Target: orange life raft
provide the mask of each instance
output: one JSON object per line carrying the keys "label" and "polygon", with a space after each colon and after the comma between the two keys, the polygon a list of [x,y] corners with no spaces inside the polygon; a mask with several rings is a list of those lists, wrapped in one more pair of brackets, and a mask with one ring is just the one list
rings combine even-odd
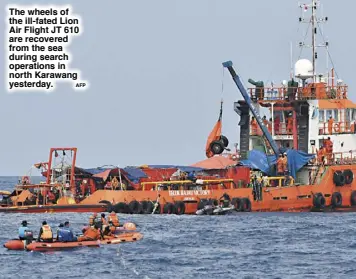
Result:
{"label": "orange life raft", "polygon": [[115,235],[108,239],[92,241],[85,241],[77,242],[79,241],[69,242],[59,242],[55,241],[51,243],[37,242],[33,242],[29,244],[25,247],[25,241],[17,239],[11,240],[5,243],[4,247],[10,250],[22,250],[37,251],[41,252],[50,251],[69,249],[83,247],[100,247],[100,245],[114,244],[118,244],[126,242],[134,242],[143,238],[143,234],[136,232],[131,233],[126,233]]}

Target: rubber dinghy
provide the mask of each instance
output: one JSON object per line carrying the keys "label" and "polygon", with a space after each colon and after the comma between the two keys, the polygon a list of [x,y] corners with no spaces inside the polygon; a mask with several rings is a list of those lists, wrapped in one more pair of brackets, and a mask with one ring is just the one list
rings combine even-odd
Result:
{"label": "rubber dinghy", "polygon": [[118,244],[128,242],[134,242],[139,240],[143,238],[142,234],[138,232],[134,232],[130,233],[124,233],[117,235],[115,235],[110,238],[102,240],[88,241],[84,241],[78,242],[80,241],[70,242],[59,242],[55,241],[51,243],[37,242],[33,242],[25,246],[25,241],[20,240],[18,239],[14,239],[9,241],[4,244],[4,247],[10,250],[23,250],[44,252],[49,251],[63,250],[84,247],[100,247],[101,245]]}
{"label": "rubber dinghy", "polygon": [[235,211],[236,213],[235,207],[232,205],[228,207],[214,206],[210,205],[206,205],[205,207],[201,209],[196,211],[196,215],[226,215],[233,214]]}

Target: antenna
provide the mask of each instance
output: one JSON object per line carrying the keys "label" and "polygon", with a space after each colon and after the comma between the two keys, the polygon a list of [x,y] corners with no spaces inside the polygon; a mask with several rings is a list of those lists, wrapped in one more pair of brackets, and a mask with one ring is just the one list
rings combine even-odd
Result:
{"label": "antenna", "polygon": [[[308,12],[308,11],[311,7],[311,17],[308,19],[304,19],[303,15],[299,18],[299,22],[304,23],[311,25],[312,35],[311,41],[311,45],[307,45],[306,46],[305,41],[299,43],[300,48],[312,48],[312,62],[313,82],[316,82],[316,62],[318,57],[317,48],[322,47],[328,48],[328,41],[323,44],[317,44],[317,31],[319,23],[328,21],[328,17],[318,18],[317,15],[317,9],[321,6],[320,4],[320,0],[312,0],[312,4],[300,4],[299,2],[299,6],[304,12]],[[308,34],[308,29],[307,32]]]}

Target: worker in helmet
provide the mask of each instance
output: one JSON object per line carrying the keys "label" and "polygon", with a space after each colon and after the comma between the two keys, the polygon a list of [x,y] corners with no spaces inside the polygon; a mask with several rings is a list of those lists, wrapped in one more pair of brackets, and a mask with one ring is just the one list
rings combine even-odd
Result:
{"label": "worker in helmet", "polygon": [[284,155],[280,154],[279,153],[279,157],[276,164],[277,168],[277,175],[281,176],[282,174],[283,176],[284,168],[284,160],[282,156]]}

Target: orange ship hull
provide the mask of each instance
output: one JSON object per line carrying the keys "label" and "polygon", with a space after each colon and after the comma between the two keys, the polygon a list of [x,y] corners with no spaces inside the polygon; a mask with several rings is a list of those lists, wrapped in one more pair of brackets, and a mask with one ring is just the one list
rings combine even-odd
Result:
{"label": "orange ship hull", "polygon": [[[122,213],[144,213],[144,204],[156,202],[159,193],[159,201],[160,207],[156,213],[194,214],[202,201],[211,200],[216,204],[221,196],[226,193],[232,198],[243,200],[250,206],[240,206],[240,211],[272,212],[275,211],[298,212],[309,211],[356,211],[356,183],[353,179],[353,175],[351,183],[340,186],[335,186],[334,175],[335,171],[343,171],[347,170],[352,172],[352,175],[356,170],[356,165],[340,165],[336,166],[329,166],[318,184],[314,185],[297,185],[277,187],[262,187],[262,200],[255,201],[252,188],[225,189],[183,190],[137,191],[138,190],[127,191],[98,190],[80,204],[95,203],[104,200],[108,201],[113,205],[112,210]],[[126,206],[126,210],[131,209],[131,212],[119,211]],[[334,196],[341,197],[341,202],[339,198],[335,204]],[[173,206],[180,207],[173,210],[168,208]]]}
{"label": "orange ship hull", "polygon": [[81,205],[77,204],[69,205],[42,205],[20,206],[0,207],[0,212],[9,213],[49,213],[58,212],[56,213],[65,212],[76,212],[80,213],[91,212],[102,212],[107,210],[107,205],[96,203],[98,204],[91,204]]}

